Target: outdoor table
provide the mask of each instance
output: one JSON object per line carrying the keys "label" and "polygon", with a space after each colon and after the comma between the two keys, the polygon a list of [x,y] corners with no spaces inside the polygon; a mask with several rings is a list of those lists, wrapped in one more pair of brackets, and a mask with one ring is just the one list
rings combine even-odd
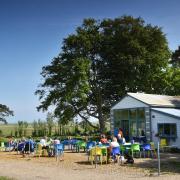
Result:
{"label": "outdoor table", "polygon": [[126,143],[122,145],[125,149],[125,150],[129,150],[131,147],[131,143]]}
{"label": "outdoor table", "polygon": [[[125,150],[129,151],[131,148],[132,143],[124,143],[126,144],[121,145],[125,148]],[[138,144],[140,143],[135,143],[137,142],[133,143],[134,144]]]}

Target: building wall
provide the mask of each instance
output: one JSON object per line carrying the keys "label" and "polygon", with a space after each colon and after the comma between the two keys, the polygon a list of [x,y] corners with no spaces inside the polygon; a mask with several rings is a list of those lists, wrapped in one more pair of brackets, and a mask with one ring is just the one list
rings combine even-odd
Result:
{"label": "building wall", "polygon": [[157,124],[160,123],[176,123],[177,125],[177,137],[175,141],[171,140],[170,143],[170,145],[174,145],[179,147],[180,149],[180,120],[177,116],[177,118],[169,116],[169,115],[162,113],[152,110],[151,111],[151,127],[152,139],[155,143],[156,144],[157,144],[158,138],[154,135],[158,133],[158,128]]}
{"label": "building wall", "polygon": [[145,107],[149,107],[148,105],[131,97],[129,96],[125,96],[121,101],[111,108],[113,109],[111,110],[116,109],[125,109],[132,108]]}
{"label": "building wall", "polygon": [[151,125],[150,112],[150,108],[145,108],[145,112],[146,126],[145,124],[146,130],[146,139],[149,141],[151,141],[152,136],[151,133]]}
{"label": "building wall", "polygon": [[150,132],[151,130],[150,121],[150,117],[149,106],[146,104],[133,98],[129,96],[125,96],[121,101],[111,108],[110,114],[111,122],[110,127],[111,125],[111,133],[114,134],[114,123],[113,110],[118,109],[130,109],[137,108],[135,109],[140,108],[145,108],[145,112],[146,126],[145,124],[146,128],[146,134],[147,140],[151,140],[151,136]]}

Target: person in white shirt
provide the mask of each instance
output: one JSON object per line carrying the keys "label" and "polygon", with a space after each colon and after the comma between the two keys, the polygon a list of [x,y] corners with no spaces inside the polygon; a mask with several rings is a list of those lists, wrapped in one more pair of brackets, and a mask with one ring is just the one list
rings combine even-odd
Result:
{"label": "person in white shirt", "polygon": [[40,141],[40,145],[41,143],[42,147],[46,147],[46,137],[42,138]]}
{"label": "person in white shirt", "polygon": [[53,144],[60,144],[60,140],[59,139],[55,137],[53,142],[55,143]]}
{"label": "person in white shirt", "polygon": [[117,143],[117,138],[115,137],[113,137],[113,141],[110,143],[111,148],[115,147],[119,147],[120,146],[118,142]]}
{"label": "person in white shirt", "polygon": [[122,144],[125,144],[126,142],[125,138],[123,136],[122,140]]}

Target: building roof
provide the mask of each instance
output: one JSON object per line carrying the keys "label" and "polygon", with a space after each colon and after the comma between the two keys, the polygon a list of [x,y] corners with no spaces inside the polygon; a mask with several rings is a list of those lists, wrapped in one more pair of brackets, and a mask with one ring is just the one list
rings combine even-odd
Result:
{"label": "building roof", "polygon": [[180,109],[168,108],[150,108],[153,110],[167,114],[171,115],[172,116],[179,117],[180,119]]}
{"label": "building roof", "polygon": [[156,107],[175,107],[180,108],[180,96],[174,96],[158,95],[152,94],[136,93],[128,93],[128,95],[134,98],[151,106]]}

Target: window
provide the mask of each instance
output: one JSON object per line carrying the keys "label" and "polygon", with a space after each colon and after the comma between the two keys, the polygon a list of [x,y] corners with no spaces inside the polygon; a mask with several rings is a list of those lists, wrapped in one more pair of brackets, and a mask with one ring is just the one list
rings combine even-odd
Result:
{"label": "window", "polygon": [[122,115],[122,120],[128,120],[128,110],[122,110],[122,112],[121,117]]}
{"label": "window", "polygon": [[118,127],[119,129],[121,122],[121,110],[114,110],[114,127]]}
{"label": "window", "polygon": [[159,124],[158,125],[158,132],[160,137],[177,137],[177,128],[175,123],[161,123]]}
{"label": "window", "polygon": [[137,128],[136,113],[136,109],[130,109],[129,112],[130,127],[130,134],[131,136],[136,137],[137,135]]}
{"label": "window", "polygon": [[146,129],[145,124],[145,112],[143,108],[138,108],[137,111],[137,129],[138,127],[137,135],[140,136],[145,136]]}
{"label": "window", "polygon": [[113,121],[114,128],[122,128],[124,132],[124,135],[135,137],[140,136],[146,136],[146,124],[145,113],[145,109],[143,108],[133,108],[131,109],[117,109],[113,110],[113,117],[114,123]]}

